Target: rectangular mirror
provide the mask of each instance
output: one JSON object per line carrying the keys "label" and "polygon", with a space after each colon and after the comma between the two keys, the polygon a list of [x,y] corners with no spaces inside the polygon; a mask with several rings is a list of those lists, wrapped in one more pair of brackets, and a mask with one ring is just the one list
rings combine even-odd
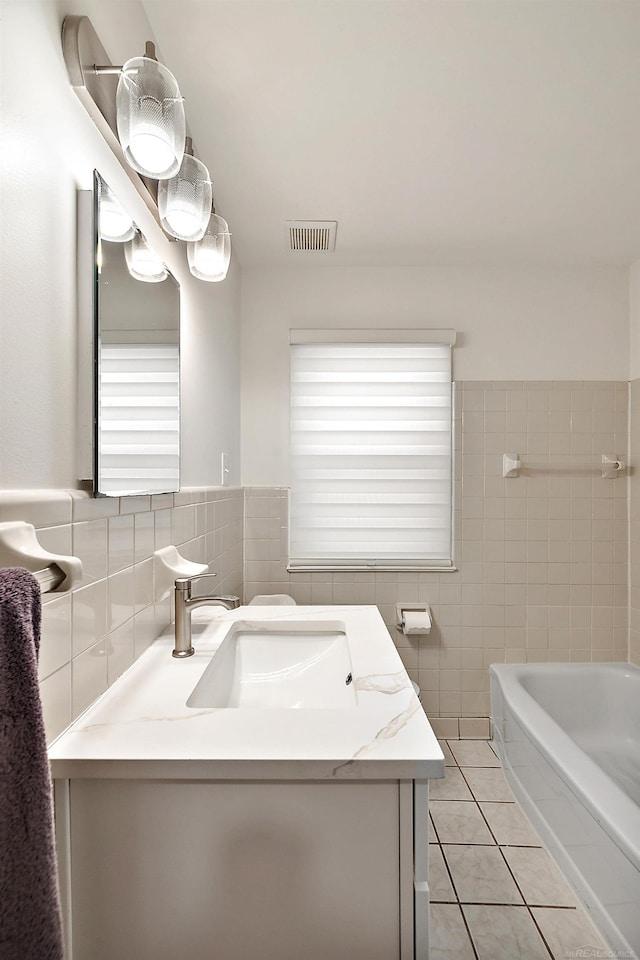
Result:
{"label": "rectangular mirror", "polygon": [[121,496],[178,491],[180,481],[180,300],[179,285],[97,171],[94,175],[94,398],[94,496]]}

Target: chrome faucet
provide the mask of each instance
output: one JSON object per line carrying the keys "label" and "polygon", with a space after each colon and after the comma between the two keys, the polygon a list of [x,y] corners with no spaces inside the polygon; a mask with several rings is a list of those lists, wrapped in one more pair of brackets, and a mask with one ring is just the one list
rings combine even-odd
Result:
{"label": "chrome faucet", "polygon": [[238,607],[240,603],[238,596],[209,596],[192,598],[191,591],[193,583],[206,577],[215,577],[216,573],[209,573],[175,580],[175,644],[172,656],[178,658],[185,658],[194,654],[194,649],[192,645],[191,610],[204,605],[218,605],[230,610]]}

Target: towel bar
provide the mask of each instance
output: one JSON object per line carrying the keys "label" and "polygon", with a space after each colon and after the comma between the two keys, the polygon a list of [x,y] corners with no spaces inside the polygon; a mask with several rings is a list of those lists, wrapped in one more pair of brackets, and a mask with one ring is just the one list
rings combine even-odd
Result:
{"label": "towel bar", "polygon": [[609,479],[626,475],[628,466],[624,458],[613,455],[602,454],[598,465],[587,462],[592,458],[585,457],[584,462],[578,461],[572,463],[570,457],[557,457],[537,462],[528,460],[524,464],[518,454],[505,454],[503,456],[502,474],[503,478],[516,478],[521,476],[520,471],[525,469],[528,475],[553,473],[571,476],[584,476],[599,475],[603,478]]}
{"label": "towel bar", "polygon": [[43,594],[56,591],[62,584],[65,578],[65,574],[57,564],[53,563],[48,567],[38,570],[32,572],[40,585],[40,589]]}
{"label": "towel bar", "polygon": [[82,564],[80,558],[55,554],[44,549],[39,542],[33,525],[22,521],[0,522],[0,568],[21,567],[31,572],[37,578],[42,593],[63,592],[69,591],[82,577]]}

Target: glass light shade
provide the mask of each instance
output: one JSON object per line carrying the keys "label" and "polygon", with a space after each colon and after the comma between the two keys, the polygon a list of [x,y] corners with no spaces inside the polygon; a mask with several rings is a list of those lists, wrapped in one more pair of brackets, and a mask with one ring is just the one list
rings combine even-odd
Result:
{"label": "glass light shade", "polygon": [[133,238],[125,245],[125,258],[129,272],[133,278],[143,282],[162,282],[167,278],[168,272],[166,267],[141,233],[137,232]]}
{"label": "glass light shade", "polygon": [[158,186],[158,208],[163,228],[170,234],[178,239],[189,241],[197,241],[203,237],[207,228],[212,204],[212,190],[209,172],[203,163],[189,154],[185,154],[179,172],[171,179],[161,181]]}
{"label": "glass light shade", "polygon": [[221,217],[215,214],[211,214],[208,227],[202,240],[187,244],[187,254],[190,272],[199,279],[210,282],[218,282],[224,280],[227,274],[230,262],[231,250],[231,237],[227,222]]}
{"label": "glass light shade", "polygon": [[155,60],[143,56],[129,59],[123,66],[118,83],[116,98],[118,136],[127,162],[142,175],[158,179],[171,178],[179,169],[184,153],[186,126],[184,106],[176,79],[168,69]]}
{"label": "glass light shade", "polygon": [[135,226],[132,220],[105,182],[101,181],[99,187],[99,228],[101,239],[116,242],[124,242],[130,240],[135,234]]}

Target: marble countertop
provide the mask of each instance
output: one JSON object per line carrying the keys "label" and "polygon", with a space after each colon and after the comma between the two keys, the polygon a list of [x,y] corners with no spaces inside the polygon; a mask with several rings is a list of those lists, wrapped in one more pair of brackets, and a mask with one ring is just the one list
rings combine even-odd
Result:
{"label": "marble countertop", "polygon": [[[423,779],[444,777],[444,757],[376,606],[246,606],[230,612],[216,606],[197,608],[192,614],[194,655],[184,660],[173,659],[173,627],[152,644],[128,670],[51,745],[49,752],[53,778],[83,777],[213,779]],[[188,708],[185,703],[234,620],[341,620],[346,626],[358,706],[340,709],[280,709]]]}

